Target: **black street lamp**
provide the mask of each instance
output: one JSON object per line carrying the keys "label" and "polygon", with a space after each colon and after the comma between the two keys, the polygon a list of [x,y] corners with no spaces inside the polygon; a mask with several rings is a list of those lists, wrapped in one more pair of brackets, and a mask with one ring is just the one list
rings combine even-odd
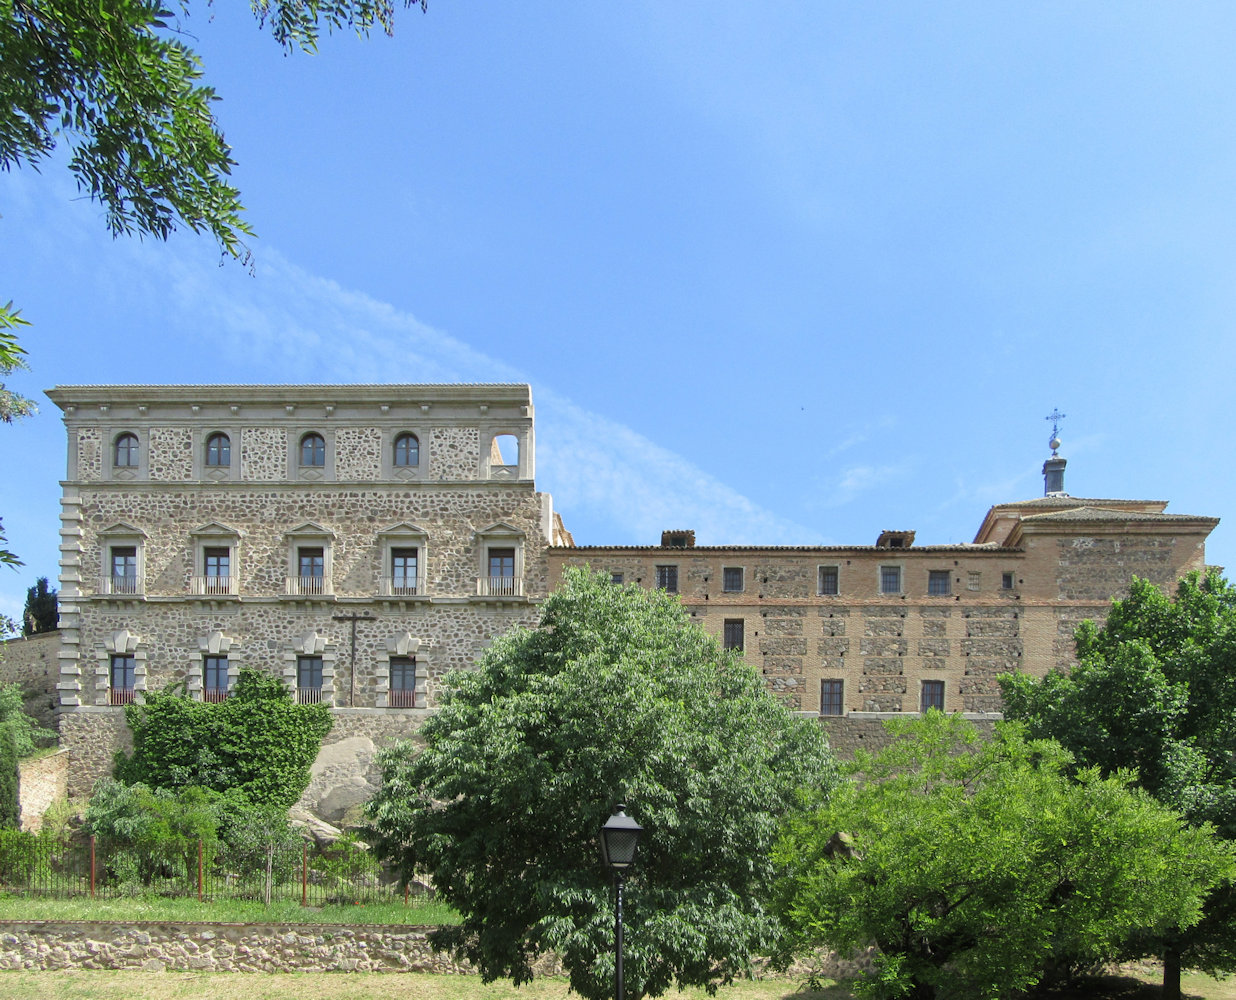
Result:
{"label": "black street lamp", "polygon": [[623,924],[622,920],[623,880],[625,870],[633,863],[642,827],[624,813],[625,804],[618,804],[601,829],[600,836],[603,861],[614,871],[616,898],[615,946],[616,954],[615,981],[615,1000],[624,1000],[623,961]]}

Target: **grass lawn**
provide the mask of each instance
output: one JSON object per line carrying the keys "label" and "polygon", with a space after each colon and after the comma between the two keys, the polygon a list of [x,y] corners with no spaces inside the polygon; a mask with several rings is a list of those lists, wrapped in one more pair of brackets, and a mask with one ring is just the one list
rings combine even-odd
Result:
{"label": "grass lawn", "polygon": [[[517,990],[508,983],[481,984],[479,977],[414,973],[370,974],[351,973],[233,974],[162,973],[88,971],[52,972],[0,972],[0,1000],[268,1000],[369,1000],[378,995],[384,1000],[568,1000],[571,995],[564,979],[541,979]],[[719,1000],[852,1000],[852,993],[842,984],[832,985],[820,992],[801,991],[793,981],[744,982],[718,993]],[[1097,980],[1077,992],[1053,994],[1053,1000],[1152,1000],[1159,995],[1157,982],[1130,976],[1115,976]],[[1186,996],[1208,1000],[1236,1000],[1236,979],[1219,982],[1204,976],[1185,976],[1182,985]],[[686,1000],[708,1000],[703,990],[690,990],[681,994],[671,993],[666,996]]]}
{"label": "grass lawn", "polygon": [[275,902],[268,908],[257,902],[226,900],[200,903],[193,899],[127,898],[108,900],[70,899],[66,900],[0,896],[0,920],[116,921],[264,923],[430,925],[458,923],[458,915],[443,903],[418,901],[406,907],[401,903],[348,906],[301,907],[297,902]]}

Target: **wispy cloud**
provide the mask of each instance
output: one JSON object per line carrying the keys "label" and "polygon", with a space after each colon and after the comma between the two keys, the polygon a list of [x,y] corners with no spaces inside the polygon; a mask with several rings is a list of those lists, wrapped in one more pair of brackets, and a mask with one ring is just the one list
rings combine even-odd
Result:
{"label": "wispy cloud", "polygon": [[860,495],[903,479],[910,473],[911,469],[909,462],[893,465],[857,465],[841,470],[825,492],[821,494],[821,507],[837,507],[849,503]]}
{"label": "wispy cloud", "polygon": [[460,340],[386,303],[305,271],[280,254],[265,249],[255,278],[224,278],[225,294],[217,272],[207,273],[195,259],[180,256],[173,270],[172,288],[181,314],[195,317],[217,331],[244,379],[319,382],[390,382],[531,381],[537,414],[537,484],[554,495],[559,510],[587,511],[589,523],[605,527],[604,537],[577,537],[579,543],[652,543],[664,527],[694,527],[702,542],[765,544],[801,543],[811,537],[809,530],[764,508],[683,458],[613,419],[591,411],[522,370],[476,350]]}

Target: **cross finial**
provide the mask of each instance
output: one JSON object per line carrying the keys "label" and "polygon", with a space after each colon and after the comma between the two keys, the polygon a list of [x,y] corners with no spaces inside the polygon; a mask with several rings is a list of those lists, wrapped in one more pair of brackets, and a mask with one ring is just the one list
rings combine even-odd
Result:
{"label": "cross finial", "polygon": [[1060,445],[1060,441],[1058,433],[1059,422],[1067,417],[1066,415],[1059,412],[1058,407],[1054,407],[1052,414],[1048,415],[1045,419],[1052,422],[1053,426],[1049,445],[1052,449],[1053,456],[1055,456]]}

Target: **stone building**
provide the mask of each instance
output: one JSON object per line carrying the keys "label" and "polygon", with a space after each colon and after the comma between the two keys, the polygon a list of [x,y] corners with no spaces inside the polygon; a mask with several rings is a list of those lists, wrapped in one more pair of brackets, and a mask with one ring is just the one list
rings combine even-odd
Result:
{"label": "stone building", "polygon": [[302,805],[333,820],[372,791],[374,748],[413,731],[435,703],[444,672],[471,665],[493,639],[513,626],[534,624],[540,603],[568,566],[588,565],[620,582],[676,592],[691,616],[762,669],[770,688],[800,712],[823,718],[839,750],[879,734],[882,717],[932,706],[988,719],[1000,710],[997,676],[1012,669],[1040,674],[1071,659],[1073,629],[1084,618],[1099,618],[1135,574],[1164,586],[1205,563],[1204,546],[1216,518],[1167,514],[1165,502],[1074,498],[1063,492],[1064,459],[1054,455],[1044,465],[1045,496],[992,507],[969,545],[919,545],[909,530],[882,531],[872,546],[698,546],[692,531],[666,531],[657,546],[577,546],[534,483],[534,414],[527,385],[372,385],[368,386],[64,386],[48,393],[64,414],[69,450],[63,491],[58,668],[53,669],[61,746],[68,749],[70,794],[86,794],[128,739],[122,706],[172,684],[205,701],[225,698],[242,666],[280,676],[298,700],[328,702],[336,720]]}
{"label": "stone building", "polygon": [[492,638],[518,624],[533,624],[548,584],[547,547],[569,540],[546,495],[534,486],[534,422],[530,388],[525,385],[364,385],[358,386],[61,386],[47,393],[63,412],[68,436],[67,474],[63,486],[58,691],[61,744],[72,753],[71,793],[86,793],[127,737],[122,707],[150,690],[181,684],[194,699],[224,699],[243,666],[281,676],[299,700],[329,703],[336,718],[331,742],[357,738],[369,748],[415,729],[448,669],[470,666]]}
{"label": "stone building", "polygon": [[881,531],[873,546],[700,546],[691,530],[664,531],[660,545],[554,547],[549,554],[551,588],[567,566],[587,566],[611,575],[614,580],[676,592],[692,617],[763,671],[770,688],[801,712],[826,718],[834,745],[844,749],[856,738],[878,734],[886,714],[934,708],[992,718],[1001,708],[997,676],[1012,670],[1040,675],[1072,661],[1074,630],[1083,619],[1103,619],[1112,597],[1124,594],[1133,575],[1169,588],[1184,573],[1205,568],[1204,543],[1218,519],[1165,513],[1166,501],[1073,498],[1062,491],[1065,460],[1053,454],[1043,468],[1048,489],[1041,498],[991,507],[971,544],[916,545],[914,530]]}

